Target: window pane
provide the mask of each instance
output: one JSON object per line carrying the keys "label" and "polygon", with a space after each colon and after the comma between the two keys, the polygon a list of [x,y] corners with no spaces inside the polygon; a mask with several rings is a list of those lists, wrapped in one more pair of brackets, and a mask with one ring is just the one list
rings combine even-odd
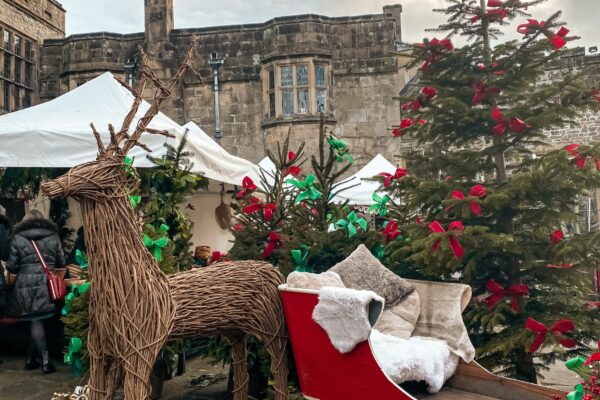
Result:
{"label": "window pane", "polygon": [[269,96],[269,116],[271,117],[275,117],[276,111],[276,104],[275,95],[274,93],[270,93]]}
{"label": "window pane", "polygon": [[326,112],[326,103],[327,91],[325,90],[317,90],[316,95],[316,100],[317,112]]}
{"label": "window pane", "polygon": [[26,108],[31,106],[31,92],[29,91],[25,91],[24,96],[23,103],[23,107]]}
{"label": "window pane", "polygon": [[4,55],[4,77],[10,79],[11,79],[11,55],[10,55],[6,53]]}
{"label": "window pane", "polygon": [[10,86],[8,83],[9,82],[4,82],[4,107],[5,111],[10,112],[10,99],[11,95]]}
{"label": "window pane", "polygon": [[296,84],[299,86],[308,85],[308,71],[307,66],[296,66]]}
{"label": "window pane", "polygon": [[32,58],[33,60],[33,50],[32,43],[28,41],[26,41],[25,44],[25,57],[31,60]]}
{"label": "window pane", "polygon": [[308,90],[302,89],[304,90],[298,90],[298,100],[297,98],[298,104],[298,112],[304,114],[304,113],[308,113],[308,101],[309,103],[308,96]]}
{"label": "window pane", "polygon": [[274,70],[269,70],[268,74],[269,84],[269,90],[273,90],[275,87],[275,75]]}
{"label": "window pane", "polygon": [[325,76],[325,68],[322,66],[317,66],[319,65],[315,66],[315,77],[316,85],[319,86],[324,86],[326,85]]}
{"label": "window pane", "polygon": [[5,31],[3,33],[3,47],[8,50],[10,50],[9,46],[10,44],[10,40],[9,32]]}
{"label": "window pane", "polygon": [[293,97],[293,92],[289,90],[288,90],[280,92],[282,93],[282,105],[283,113],[284,115],[288,115],[293,114],[294,110]]}
{"label": "window pane", "polygon": [[15,59],[15,66],[14,79],[17,83],[21,83],[21,60],[19,59]]}
{"label": "window pane", "polygon": [[15,44],[14,42],[15,48],[15,54],[20,55],[21,55],[21,39],[19,36],[15,36],[14,41],[15,39]]}
{"label": "window pane", "polygon": [[32,85],[32,65],[30,64],[25,64],[25,80],[24,84],[29,87],[33,86]]}
{"label": "window pane", "polygon": [[293,83],[292,78],[292,67],[282,67],[281,70],[281,86],[292,86]]}
{"label": "window pane", "polygon": [[21,105],[20,100],[20,92],[19,87],[15,86],[13,89],[14,99],[14,110],[19,110]]}

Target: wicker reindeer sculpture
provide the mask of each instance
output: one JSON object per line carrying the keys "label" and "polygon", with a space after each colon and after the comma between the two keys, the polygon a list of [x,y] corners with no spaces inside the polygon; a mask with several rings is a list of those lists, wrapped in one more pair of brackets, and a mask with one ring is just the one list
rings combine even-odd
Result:
{"label": "wicker reindeer sculpture", "polygon": [[[125,400],[144,400],[149,398],[149,378],[156,358],[166,341],[170,339],[205,337],[220,334],[227,336],[232,344],[235,400],[247,399],[248,380],[246,360],[246,335],[252,335],[263,341],[271,358],[277,400],[288,399],[287,376],[286,336],[282,307],[278,297],[277,287],[284,279],[277,269],[264,262],[229,262],[168,276],[162,273],[153,257],[144,244],[138,217],[130,205],[129,194],[137,189],[139,181],[136,171],[123,160],[134,146],[146,147],[139,141],[142,133],[170,135],[147,128],[162,103],[190,70],[193,45],[188,51],[184,61],[168,84],[163,84],[143,61],[142,78],[136,89],[129,88],[136,98],[119,131],[109,125],[110,144],[104,145],[97,130],[91,125],[99,150],[96,160],[73,168],[63,176],[43,184],[41,191],[50,198],[71,196],[80,201],[86,242],[91,284],[89,311],[88,349],[90,355],[89,400],[111,399],[117,386],[123,383]],[[149,79],[158,88],[150,107],[130,134],[129,129],[142,101],[141,95]]]}

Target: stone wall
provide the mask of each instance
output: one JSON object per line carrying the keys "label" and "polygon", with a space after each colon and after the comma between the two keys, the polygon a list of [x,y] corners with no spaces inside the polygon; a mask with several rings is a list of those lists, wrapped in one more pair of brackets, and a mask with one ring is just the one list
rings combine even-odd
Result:
{"label": "stone wall", "polygon": [[65,10],[56,2],[52,0],[0,0],[0,23],[4,24],[18,32],[27,36],[40,44],[46,39],[64,37],[65,21]]}

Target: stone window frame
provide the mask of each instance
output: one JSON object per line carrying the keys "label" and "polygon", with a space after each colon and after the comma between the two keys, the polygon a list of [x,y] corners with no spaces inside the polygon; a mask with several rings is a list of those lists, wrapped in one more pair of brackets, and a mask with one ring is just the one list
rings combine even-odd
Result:
{"label": "stone window frame", "polygon": [[[315,57],[302,57],[291,59],[275,60],[264,65],[262,70],[263,100],[263,104],[264,114],[266,118],[273,119],[281,118],[286,119],[318,115],[317,104],[317,91],[325,91],[325,109],[322,111],[326,114],[330,112],[330,100],[329,96],[331,92],[331,65],[329,60],[320,59]],[[284,114],[283,105],[283,91],[292,91],[293,105],[293,112],[290,114]],[[308,81],[308,85],[298,85],[297,80],[297,66],[307,66]],[[292,68],[292,86],[282,86],[281,76],[282,78],[281,69],[288,67]],[[300,107],[298,93],[305,90],[308,90],[308,106],[304,113]],[[325,85],[316,86],[316,66],[324,68]],[[272,81],[271,76],[274,80],[274,87],[271,86]],[[273,97],[275,106],[273,111]]]}
{"label": "stone window frame", "polygon": [[[36,41],[21,32],[13,30],[9,27],[0,24],[0,113],[16,111],[33,104],[35,94],[34,90],[36,77],[34,45]],[[8,34],[8,44],[6,47],[5,38]],[[9,68],[8,75],[6,69],[7,65]],[[19,48],[14,47],[18,44]],[[18,72],[15,68],[19,68]],[[27,50],[30,50],[29,55]]]}

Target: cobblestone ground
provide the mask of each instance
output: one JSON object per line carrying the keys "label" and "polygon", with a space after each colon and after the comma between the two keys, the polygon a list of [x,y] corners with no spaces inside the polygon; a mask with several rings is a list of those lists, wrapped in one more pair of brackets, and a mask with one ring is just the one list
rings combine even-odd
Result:
{"label": "cobblestone ground", "polygon": [[[0,365],[0,399],[5,400],[50,400],[54,392],[66,392],[72,389],[81,382],[70,374],[67,367],[57,362],[57,373],[45,375],[38,371],[26,371],[22,369],[25,362],[25,357],[5,357]],[[227,369],[212,366],[201,358],[194,358],[188,361],[186,374],[172,379],[165,382],[163,400],[220,400],[226,398],[226,377]],[[552,366],[546,374],[542,384],[561,390],[570,390],[577,382],[577,376],[569,371],[561,363]],[[222,377],[221,381],[202,388],[202,382],[204,377],[211,379]]]}

